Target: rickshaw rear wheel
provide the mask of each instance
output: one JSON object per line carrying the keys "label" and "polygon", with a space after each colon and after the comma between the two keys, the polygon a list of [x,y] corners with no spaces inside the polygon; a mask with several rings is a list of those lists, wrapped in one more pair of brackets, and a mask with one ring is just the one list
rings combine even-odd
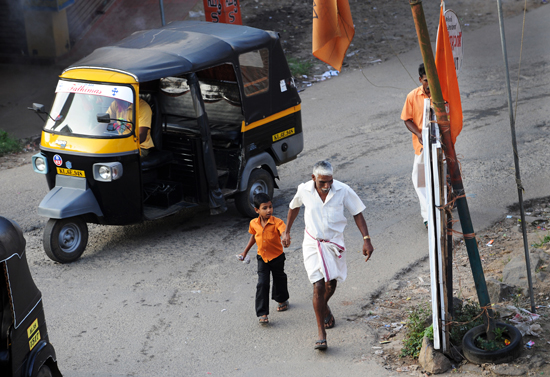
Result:
{"label": "rickshaw rear wheel", "polygon": [[88,229],[85,221],[80,217],[73,217],[65,219],[49,219],[44,230],[43,243],[44,249],[49,258],[60,263],[70,263],[75,261],[80,258],[86,247],[88,239]]}
{"label": "rickshaw rear wheel", "polygon": [[44,364],[40,369],[37,374],[36,377],[52,377],[53,375],[50,368],[49,369],[48,365]]}
{"label": "rickshaw rear wheel", "polygon": [[240,214],[246,217],[256,217],[257,215],[255,211],[253,201],[254,195],[261,193],[266,193],[273,199],[274,187],[274,183],[272,175],[264,169],[259,168],[252,171],[248,183],[246,190],[237,194],[235,197],[235,205]]}

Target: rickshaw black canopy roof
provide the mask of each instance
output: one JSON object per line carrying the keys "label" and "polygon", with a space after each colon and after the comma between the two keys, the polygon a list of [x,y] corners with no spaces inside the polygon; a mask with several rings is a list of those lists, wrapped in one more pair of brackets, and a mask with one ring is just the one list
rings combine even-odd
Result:
{"label": "rickshaw black canopy roof", "polygon": [[178,75],[189,72],[194,72],[217,65],[223,62],[237,62],[237,57],[240,53],[266,47],[278,39],[277,33],[239,25],[219,24],[196,21],[181,21],[172,23],[158,29],[139,31],[113,45],[96,49],[93,53],[70,66],[67,70],[78,68],[104,68],[118,70],[132,74],[140,83],[170,76]]}

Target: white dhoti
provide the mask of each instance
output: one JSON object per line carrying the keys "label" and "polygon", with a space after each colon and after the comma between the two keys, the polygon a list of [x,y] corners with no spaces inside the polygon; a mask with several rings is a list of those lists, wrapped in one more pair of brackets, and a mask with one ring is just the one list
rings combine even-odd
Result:
{"label": "white dhoti", "polygon": [[424,221],[428,221],[428,216],[427,199],[425,179],[424,163],[423,152],[419,155],[415,155],[412,173],[412,179],[415,190],[419,199],[420,206],[421,210],[421,215]]}
{"label": "white dhoti", "polygon": [[347,276],[346,254],[344,253],[345,249],[342,241],[340,245],[329,240],[317,239],[310,235],[306,230],[304,235],[304,239],[302,247],[303,251],[304,263],[310,282],[314,283],[322,279],[326,282],[333,280],[344,281]]}

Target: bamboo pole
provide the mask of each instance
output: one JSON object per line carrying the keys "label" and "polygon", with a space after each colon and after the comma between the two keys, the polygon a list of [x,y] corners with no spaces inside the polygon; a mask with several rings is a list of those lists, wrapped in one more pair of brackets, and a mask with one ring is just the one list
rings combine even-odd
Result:
{"label": "bamboo pole", "polygon": [[471,267],[480,306],[486,310],[485,322],[488,326],[486,334],[489,340],[494,339],[494,319],[483,270],[472,223],[454,147],[451,140],[450,125],[445,107],[430,40],[421,0],[409,0],[411,7],[424,64],[430,88],[432,102],[439,127],[444,151],[449,169],[454,196],[456,197],[457,208]]}

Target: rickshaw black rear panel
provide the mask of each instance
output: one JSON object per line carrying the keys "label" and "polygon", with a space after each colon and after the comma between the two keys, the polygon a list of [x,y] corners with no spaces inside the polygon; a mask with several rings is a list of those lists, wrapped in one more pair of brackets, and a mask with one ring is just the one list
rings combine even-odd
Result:
{"label": "rickshaw black rear panel", "polygon": [[[249,156],[253,156],[266,150],[269,150],[274,141],[274,136],[284,131],[293,130],[291,134],[297,134],[302,133],[301,112],[299,111],[273,121],[267,124],[252,129],[244,133],[244,142],[245,146],[249,146],[252,141],[255,145],[254,149],[247,148],[247,152],[249,152]],[[274,158],[276,157],[271,153]]]}

